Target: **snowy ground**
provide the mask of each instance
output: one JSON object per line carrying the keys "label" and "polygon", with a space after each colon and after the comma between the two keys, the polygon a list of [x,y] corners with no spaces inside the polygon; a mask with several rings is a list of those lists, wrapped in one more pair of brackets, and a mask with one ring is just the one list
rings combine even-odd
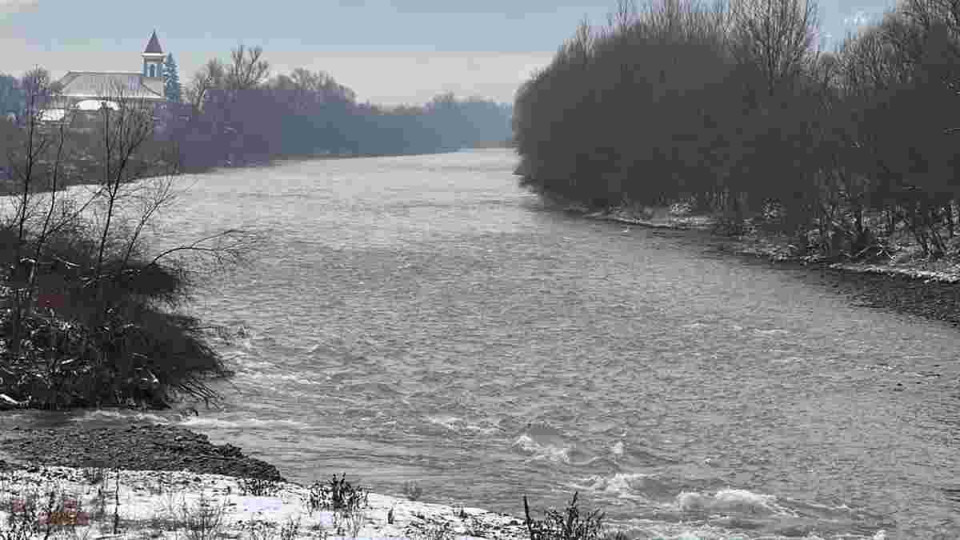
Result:
{"label": "snowy ground", "polygon": [[[183,538],[280,539],[309,538],[411,538],[415,539],[484,538],[518,539],[527,537],[527,531],[520,519],[473,508],[459,508],[418,502],[369,493],[367,508],[353,512],[310,509],[310,488],[293,483],[277,483],[269,495],[254,496],[240,478],[217,475],[200,475],[187,472],[105,470],[101,481],[94,470],[62,467],[46,467],[0,472],[0,538],[44,538],[49,525],[52,532],[50,538],[104,539],[109,538],[179,539]],[[18,536],[13,533],[24,527],[32,528],[36,536]]]}
{"label": "snowy ground", "polygon": [[[960,266],[955,259],[947,258],[936,261],[923,260],[914,253],[920,249],[910,244],[910,237],[897,256],[891,256],[889,261],[881,264],[861,262],[841,263],[830,263],[829,268],[843,271],[905,276],[911,278],[949,283],[960,283]],[[712,217],[701,215],[672,215],[669,208],[650,209],[646,217],[626,209],[619,209],[607,212],[600,211],[584,214],[588,218],[650,228],[711,230],[714,223]],[[733,252],[748,255],[753,255],[776,261],[799,260],[803,259],[789,254],[788,244],[792,241],[787,237],[767,234],[760,234],[754,237],[736,239],[728,238],[727,241],[732,244]],[[623,232],[629,232],[628,226]]]}

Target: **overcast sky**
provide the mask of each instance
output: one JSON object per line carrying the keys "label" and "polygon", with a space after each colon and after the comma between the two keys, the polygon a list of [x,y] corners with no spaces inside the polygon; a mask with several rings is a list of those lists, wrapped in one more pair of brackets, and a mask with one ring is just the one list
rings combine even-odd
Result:
{"label": "overcast sky", "polygon": [[[510,103],[517,87],[534,70],[547,64],[561,42],[572,34],[585,15],[593,24],[602,24],[617,0],[268,0],[166,0],[150,3],[137,0],[0,0],[0,72],[18,74],[38,64],[58,77],[70,70],[140,71],[140,53],[155,28],[165,52],[173,53],[179,64],[182,83],[206,60],[216,56],[226,60],[235,44],[262,45],[275,74],[299,67],[326,71],[357,92],[359,100],[383,104],[422,103],[438,93],[450,90],[461,96],[475,95]],[[822,32],[828,39],[827,48],[860,25],[893,6],[896,0],[822,0],[821,7]]]}

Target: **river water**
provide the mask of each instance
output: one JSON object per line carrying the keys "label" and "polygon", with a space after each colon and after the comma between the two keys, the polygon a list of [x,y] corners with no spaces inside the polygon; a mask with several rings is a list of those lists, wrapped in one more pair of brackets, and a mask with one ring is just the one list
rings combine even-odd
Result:
{"label": "river water", "polygon": [[[535,509],[563,505],[574,492],[636,538],[960,538],[960,390],[955,356],[960,347],[960,331],[941,324],[853,305],[803,270],[776,268],[714,253],[698,234],[631,229],[544,210],[535,197],[516,187],[514,155],[498,149],[437,155],[289,162],[267,168],[219,171],[194,177],[188,196],[165,219],[160,245],[191,240],[230,227],[246,227],[268,237],[254,264],[204,286],[191,310],[208,321],[244,331],[231,343],[216,343],[238,375],[217,387],[225,396],[225,409],[184,420],[158,415],[273,463],[290,479],[308,483],[341,472],[377,492],[399,494],[405,480],[420,484],[426,501],[474,506],[521,515],[524,493]],[[118,413],[86,412],[77,419],[94,422]]]}

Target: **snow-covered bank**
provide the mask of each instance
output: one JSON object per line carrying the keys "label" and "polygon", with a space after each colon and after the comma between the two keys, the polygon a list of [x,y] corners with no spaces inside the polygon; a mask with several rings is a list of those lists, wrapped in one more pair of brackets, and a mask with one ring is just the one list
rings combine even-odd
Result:
{"label": "snow-covered bank", "polygon": [[[267,489],[270,494],[252,495],[250,485],[235,477],[187,472],[157,471],[104,470],[101,478],[96,470],[67,467],[32,468],[0,472],[0,534],[25,520],[36,520],[39,531],[45,531],[47,522],[54,523],[60,537],[64,531],[75,538],[285,538],[488,538],[519,539],[528,536],[523,522],[517,518],[474,508],[460,508],[419,502],[369,493],[367,508],[355,512],[310,510],[311,488],[290,482],[277,482]],[[45,511],[51,492],[54,496],[53,511]],[[31,515],[28,502],[35,500],[38,508]]]}
{"label": "snow-covered bank", "polygon": [[[840,271],[884,275],[947,283],[960,283],[960,264],[948,260],[928,261],[910,257],[890,258],[889,263],[847,262],[832,262],[823,264],[828,268]],[[582,208],[567,206],[566,210],[582,213],[586,218],[648,228],[710,231],[715,223],[709,216],[697,215],[675,215],[666,208],[650,209],[642,214],[629,209],[619,208],[603,211],[588,211]],[[777,262],[801,262],[820,263],[814,258],[792,255],[788,239],[759,233],[741,237],[723,237],[728,250],[734,254],[757,256]]]}

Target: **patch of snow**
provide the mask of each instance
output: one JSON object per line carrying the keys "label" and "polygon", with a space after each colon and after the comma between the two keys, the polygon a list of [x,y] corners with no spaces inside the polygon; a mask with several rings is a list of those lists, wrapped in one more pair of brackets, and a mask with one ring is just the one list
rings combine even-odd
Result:
{"label": "patch of snow", "polygon": [[40,118],[39,118],[41,122],[56,122],[61,121],[65,118],[66,114],[65,109],[47,109],[40,112]]}
{"label": "patch of snow", "polygon": [[89,99],[87,100],[82,100],[76,104],[76,109],[83,111],[97,111],[103,108],[109,108],[115,111],[119,110],[119,105],[115,102],[104,100]]}
{"label": "patch of snow", "polygon": [[[528,537],[523,522],[514,517],[474,508],[462,508],[419,502],[384,495],[368,494],[368,508],[355,514],[309,509],[309,488],[296,483],[275,483],[276,489],[268,496],[244,495],[240,479],[227,476],[186,472],[105,470],[103,482],[96,484],[87,479],[84,469],[65,467],[46,467],[41,469],[19,470],[0,472],[0,524],[6,522],[27,497],[34,496],[42,506],[51,492],[69,509],[72,522],[64,527],[75,529],[78,537],[108,538],[113,532],[113,517],[116,510],[120,524],[120,537],[181,538],[186,531],[186,515],[199,515],[202,507],[220,515],[218,530],[222,537],[239,538],[249,529],[278,531],[299,521],[297,538],[394,538],[433,537],[438,530],[460,538],[522,539]],[[387,518],[392,512],[392,524]]]}

